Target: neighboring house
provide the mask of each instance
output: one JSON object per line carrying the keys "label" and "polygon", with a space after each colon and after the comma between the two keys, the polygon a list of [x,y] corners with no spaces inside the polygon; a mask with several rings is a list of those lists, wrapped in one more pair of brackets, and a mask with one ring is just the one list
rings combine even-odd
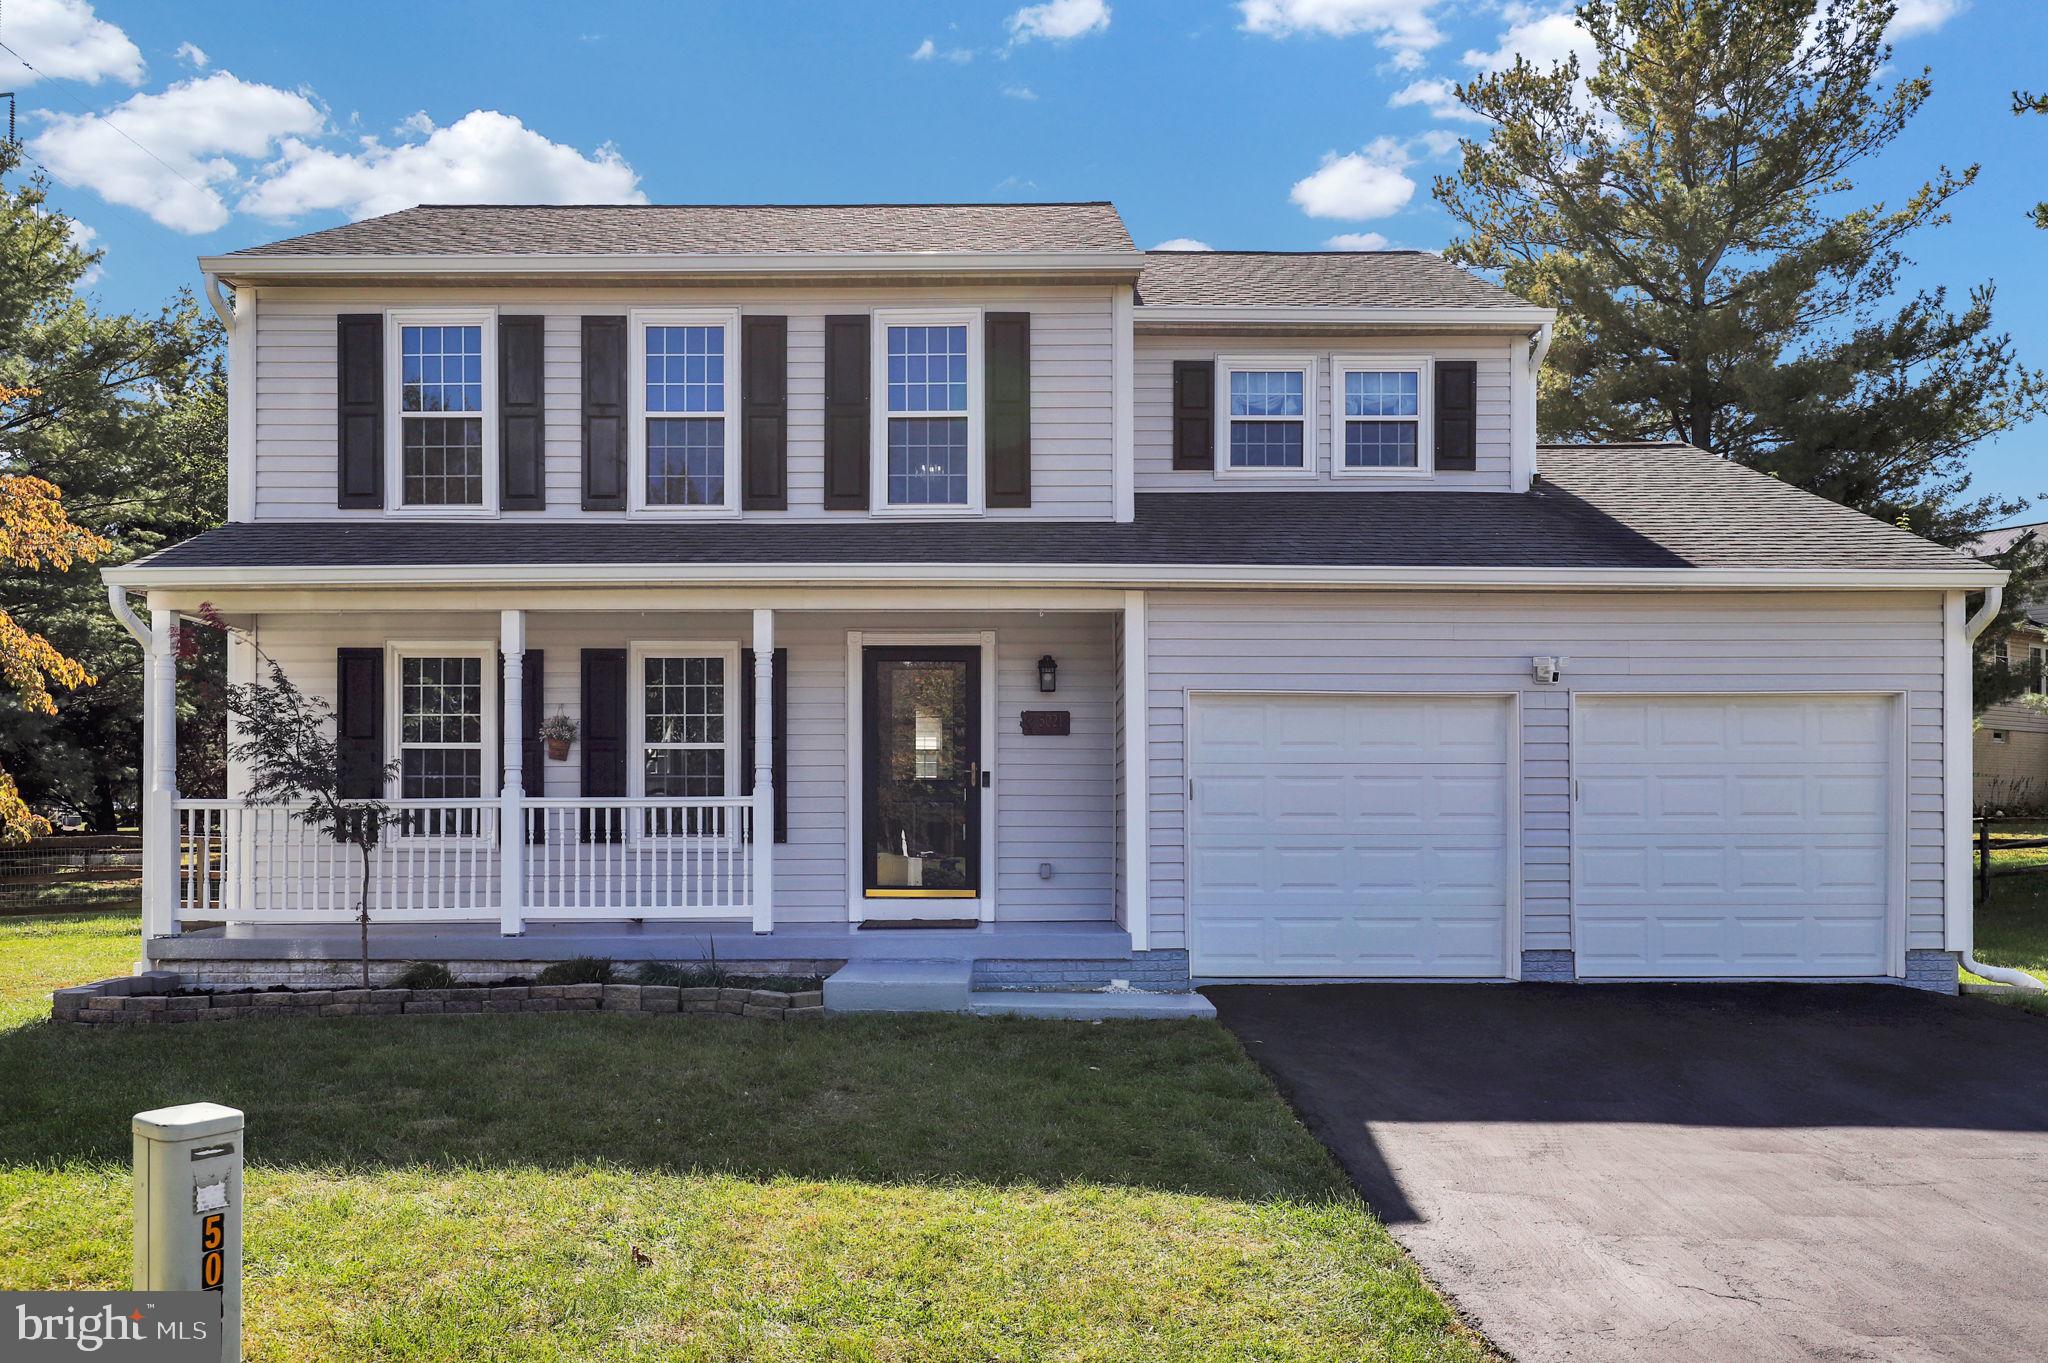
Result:
{"label": "neighboring house", "polygon": [[[2048,602],[2023,604],[2024,623],[1980,640],[1978,646],[1992,650],[2003,662],[2027,668],[2027,694],[2014,700],[1986,707],[1977,719],[1974,753],[1974,787],[1977,803],[1990,808],[2017,811],[2048,807]],[[1967,547],[1985,558],[2003,552],[2024,536],[2048,533],[2048,522],[2032,522],[1989,531]]]}
{"label": "neighboring house", "polygon": [[[230,525],[106,573],[119,609],[146,592],[152,654],[147,954],[224,979],[312,956],[348,955],[354,863],[276,811],[175,795],[171,632],[208,602],[337,711],[352,773],[408,811],[376,870],[380,956],[528,962],[579,952],[631,959],[971,958],[984,981],[1185,987],[1192,978],[1891,978],[1951,991],[1968,942],[1969,593],[1993,596],[2004,575],[1972,559],[1683,445],[1538,446],[1535,381],[1554,315],[1425,253],[1142,253],[1111,205],[422,207],[200,262],[230,328]],[[536,725],[558,714],[581,724],[568,761],[545,756]],[[256,678],[253,650],[235,643],[232,679]]]}

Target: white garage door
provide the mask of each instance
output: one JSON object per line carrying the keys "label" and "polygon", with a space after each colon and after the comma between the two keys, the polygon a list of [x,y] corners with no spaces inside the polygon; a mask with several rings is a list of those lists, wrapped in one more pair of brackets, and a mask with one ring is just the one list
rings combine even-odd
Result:
{"label": "white garage door", "polygon": [[1579,699],[1575,750],[1576,960],[1580,976],[1677,977],[1875,976],[1887,974],[1892,702],[1882,698],[1718,698]]}
{"label": "white garage door", "polygon": [[1190,941],[1193,971],[1208,977],[1336,977],[1503,976],[1508,885],[1509,704],[1495,698],[1197,697],[1191,718]]}

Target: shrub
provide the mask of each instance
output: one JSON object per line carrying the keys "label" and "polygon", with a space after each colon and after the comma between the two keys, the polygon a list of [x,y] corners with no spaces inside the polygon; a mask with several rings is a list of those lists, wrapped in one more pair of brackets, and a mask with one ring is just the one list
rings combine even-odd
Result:
{"label": "shrub", "polygon": [[704,964],[694,965],[648,962],[638,967],[637,982],[641,984],[690,988],[703,987],[754,988],[787,992],[802,992],[822,988],[822,976],[755,976],[733,973],[715,961]]}
{"label": "shrub", "polygon": [[415,961],[407,965],[391,982],[392,987],[412,989],[438,989],[455,987],[456,979],[443,963],[427,961]]}
{"label": "shrub", "polygon": [[606,958],[580,957],[553,963],[542,969],[537,978],[538,983],[544,985],[603,984],[613,982],[613,963]]}

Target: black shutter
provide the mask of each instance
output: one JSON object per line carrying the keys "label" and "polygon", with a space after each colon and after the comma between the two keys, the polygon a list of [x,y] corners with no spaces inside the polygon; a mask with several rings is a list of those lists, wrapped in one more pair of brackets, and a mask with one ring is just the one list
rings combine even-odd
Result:
{"label": "black shutter", "polygon": [[865,315],[836,315],[825,318],[825,463],[824,508],[835,510],[865,510],[869,503],[870,415],[869,410],[870,318]]}
{"label": "black shutter", "polygon": [[627,447],[627,318],[616,316],[586,316],[582,318],[582,390],[583,508],[587,510],[622,510],[626,509]]}
{"label": "black shutter", "polygon": [[337,703],[336,711],[339,793],[347,799],[381,799],[385,796],[384,717],[384,651],[378,648],[342,648],[337,650]]}
{"label": "black shutter", "polygon": [[742,507],[746,510],[786,510],[787,382],[787,317],[750,315],[741,320],[742,431]]}
{"label": "black shutter", "polygon": [[1030,313],[988,313],[985,318],[985,448],[986,504],[991,507],[1030,507],[1031,500],[1030,395]]}
{"label": "black shutter", "polygon": [[498,325],[501,508],[505,510],[543,510],[545,502],[543,458],[544,438],[544,319],[539,316],[501,316]]}
{"label": "black shutter", "polygon": [[[622,649],[583,649],[581,656],[582,753],[581,794],[585,797],[623,797],[626,793],[627,757],[627,684],[628,654]],[[618,842],[623,832],[623,816],[586,810],[582,816],[581,837],[583,841]]]}
{"label": "black shutter", "polygon": [[382,314],[343,314],[337,318],[337,396],[338,428],[337,507],[344,509],[374,509],[383,507],[384,433],[383,318]]}
{"label": "black shutter", "polygon": [[543,650],[527,650],[523,658],[522,685],[522,784],[524,794],[531,798],[539,798],[545,795],[545,745],[540,735],[545,699],[545,659]]}
{"label": "black shutter", "polygon": [[1437,361],[1434,366],[1434,468],[1439,471],[1474,471],[1476,467],[1476,381],[1477,363],[1473,361]]}
{"label": "black shutter", "polygon": [[[771,666],[771,767],[774,781],[773,804],[773,840],[778,843],[787,842],[787,693],[788,677],[787,648],[775,648]],[[751,796],[755,786],[754,756],[756,687],[753,649],[744,649],[741,655],[741,796]]]}
{"label": "black shutter", "polygon": [[1173,469],[1189,471],[1213,471],[1215,464],[1215,386],[1213,361],[1174,361],[1172,375],[1172,429]]}

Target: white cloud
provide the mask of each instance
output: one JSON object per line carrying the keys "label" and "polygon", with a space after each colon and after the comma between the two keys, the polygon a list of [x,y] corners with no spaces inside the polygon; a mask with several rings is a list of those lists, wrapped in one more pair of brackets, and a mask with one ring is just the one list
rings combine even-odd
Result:
{"label": "white cloud", "polygon": [[[66,220],[67,234],[71,244],[81,252],[91,253],[97,250],[103,253],[104,249],[95,245],[98,235],[97,230],[73,217]],[[89,287],[102,277],[103,271],[101,263],[95,262],[86,269],[76,282],[81,287]]]}
{"label": "white cloud", "polygon": [[1590,36],[1571,12],[1562,10],[1538,11],[1520,5],[1509,8],[1510,27],[1499,36],[1497,48],[1491,52],[1468,50],[1463,57],[1467,64],[1486,73],[1510,68],[1519,55],[1541,69],[1546,69],[1575,53],[1579,58],[1582,70],[1590,69],[1596,57]]}
{"label": "white cloud", "polygon": [[910,55],[910,60],[917,61],[930,61],[936,56],[936,46],[932,38],[926,37]]}
{"label": "white cloud", "polygon": [[911,61],[928,62],[938,58],[958,64],[972,61],[974,54],[972,49],[960,48],[938,49],[933,39],[927,36],[909,56]]}
{"label": "white cloud", "polygon": [[1001,86],[1001,94],[1006,97],[1027,102],[1036,101],[1039,97],[1033,88],[1027,85],[1012,83]]}
{"label": "white cloud", "polygon": [[994,187],[995,192],[1020,192],[1038,189],[1037,182],[1033,179],[1013,173],[997,183]]}
{"label": "white cloud", "polygon": [[1387,237],[1377,232],[1338,234],[1327,239],[1324,246],[1334,250],[1371,252],[1385,250],[1391,244]]}
{"label": "white cloud", "polygon": [[17,68],[6,77],[10,86],[25,87],[46,76],[95,84],[108,77],[131,86],[141,83],[146,68],[140,51],[121,28],[97,17],[87,0],[7,0],[5,39],[35,70]]}
{"label": "white cloud", "polygon": [[1019,9],[1009,17],[1008,26],[1015,42],[1036,38],[1064,41],[1108,29],[1112,11],[1105,0],[1046,0]]}
{"label": "white cloud", "polygon": [[135,94],[103,116],[51,114],[30,149],[62,184],[88,187],[108,201],[140,209],[165,226],[188,233],[208,232],[225,224],[230,213],[219,187],[234,183],[239,175],[235,158],[250,159],[268,155],[283,137],[318,134],[326,123],[320,111],[305,95],[242,81],[225,71],[175,84],[159,94]]}
{"label": "white cloud", "polygon": [[1964,0],[1899,0],[1891,23],[1886,31],[1886,39],[1893,41],[1937,30],[1965,8]]}
{"label": "white cloud", "polygon": [[1189,237],[1175,237],[1160,242],[1150,249],[1157,251],[1185,251],[1200,252],[1214,250],[1208,243]]}
{"label": "white cloud", "polygon": [[1359,151],[1340,156],[1333,152],[1326,155],[1318,170],[1294,184],[1289,196],[1309,217],[1360,220],[1385,217],[1405,207],[1414,195],[1417,183],[1403,172],[1413,159],[1405,147],[1393,139],[1381,136]]}
{"label": "white cloud", "polygon": [[174,54],[177,59],[197,69],[203,70],[211,64],[208,54],[194,43],[187,41],[180,44]]}
{"label": "white cloud", "polygon": [[1421,106],[1434,118],[1486,123],[1486,117],[1465,106],[1454,94],[1455,82],[1447,78],[1430,78],[1416,81],[1396,92],[1388,99],[1389,108]]}
{"label": "white cloud", "polygon": [[422,141],[391,145],[366,137],[354,151],[335,151],[294,137],[283,140],[282,152],[241,199],[239,208],[265,218],[290,219],[310,212],[340,210],[360,219],[425,202],[645,203],[635,172],[609,143],[590,156],[529,129],[516,117],[495,111],[476,110],[447,127],[431,129]]}
{"label": "white cloud", "polygon": [[1337,37],[1371,34],[1378,45],[1393,52],[1396,69],[1411,71],[1420,68],[1422,52],[1439,44],[1444,38],[1429,14],[1438,0],[1239,0],[1240,26],[1247,31],[1281,38],[1311,32]]}

